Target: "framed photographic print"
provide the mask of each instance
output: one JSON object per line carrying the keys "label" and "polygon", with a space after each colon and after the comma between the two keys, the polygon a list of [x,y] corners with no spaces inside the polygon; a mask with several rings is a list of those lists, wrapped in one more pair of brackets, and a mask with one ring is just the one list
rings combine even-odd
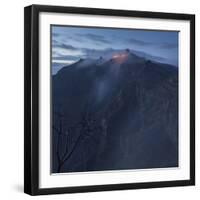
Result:
{"label": "framed photographic print", "polygon": [[195,185],[195,15],[184,14],[132,11],[86,8],[33,5],[25,8],[25,100],[24,165],[24,192],[32,195],[117,190],[191,185]]}

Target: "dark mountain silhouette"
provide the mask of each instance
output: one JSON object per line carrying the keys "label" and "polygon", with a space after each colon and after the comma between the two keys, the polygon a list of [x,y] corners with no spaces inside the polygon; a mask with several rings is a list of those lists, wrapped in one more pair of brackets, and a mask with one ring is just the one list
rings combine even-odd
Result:
{"label": "dark mountain silhouette", "polygon": [[98,59],[81,59],[77,62],[69,66],[63,67],[52,79],[52,112],[53,118],[52,122],[53,126],[52,143],[52,172],[76,172],[106,170],[133,169],[172,167],[178,166],[178,90],[178,69],[171,65],[154,62],[138,56],[126,49],[125,51],[115,55],[109,60],[104,60],[103,56]]}

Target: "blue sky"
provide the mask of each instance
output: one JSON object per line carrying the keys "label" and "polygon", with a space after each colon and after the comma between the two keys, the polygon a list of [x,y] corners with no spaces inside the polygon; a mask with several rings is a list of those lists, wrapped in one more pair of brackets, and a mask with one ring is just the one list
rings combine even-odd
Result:
{"label": "blue sky", "polygon": [[54,73],[62,67],[77,61],[81,58],[92,57],[97,57],[106,55],[107,51],[122,50],[128,48],[132,50],[144,52],[144,53],[157,58],[163,62],[169,64],[178,65],[178,32],[173,31],[153,31],[130,29],[124,29],[102,28],[79,27],[57,26],[52,26],[52,66],[53,68],[52,72]]}

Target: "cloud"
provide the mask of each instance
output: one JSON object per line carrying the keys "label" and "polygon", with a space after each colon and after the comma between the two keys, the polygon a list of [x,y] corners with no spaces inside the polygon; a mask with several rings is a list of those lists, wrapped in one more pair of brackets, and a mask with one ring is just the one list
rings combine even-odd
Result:
{"label": "cloud", "polygon": [[140,40],[134,38],[130,38],[126,41],[128,41],[128,43],[133,43],[140,46],[152,46],[153,44],[153,43]]}
{"label": "cloud", "polygon": [[147,46],[155,47],[163,49],[174,49],[178,47],[178,44],[168,43],[156,43],[144,41],[133,38],[129,38],[127,41],[128,43],[132,43],[139,46],[144,46],[142,47]]}
{"label": "cloud", "polygon": [[82,49],[80,48],[75,47],[72,45],[67,44],[59,42],[54,42],[56,43],[52,44],[52,58],[53,62],[63,62],[70,61],[70,62],[79,60],[80,58],[84,56]]}
{"label": "cloud", "polygon": [[75,56],[71,55],[65,55],[63,56],[56,56],[51,59],[56,60],[71,60],[75,61],[79,59],[80,59],[80,55]]}
{"label": "cloud", "polygon": [[52,46],[59,45],[60,44],[56,39],[52,39]]}
{"label": "cloud", "polygon": [[58,37],[60,35],[57,33],[52,33],[53,38],[54,37]]}
{"label": "cloud", "polygon": [[[52,45],[53,49],[52,54],[52,61],[55,62],[60,62],[58,63],[69,61],[69,62],[73,62],[77,61],[81,58],[88,58],[88,57],[96,59],[100,57],[101,56],[105,58],[106,59],[112,57],[113,54],[117,52],[121,52],[125,49],[115,49],[111,48],[97,49],[93,49],[85,47],[85,48],[78,47],[68,44],[63,43],[56,40],[54,40]],[[130,41],[135,44],[142,46],[149,46],[160,49],[173,49],[178,47],[178,45],[177,44],[169,43],[153,43],[135,39],[133,38],[129,39],[129,43],[130,45]],[[138,52],[135,50],[131,49],[131,51],[136,53],[139,56],[146,57],[144,58],[155,60],[161,62],[165,62],[171,63],[171,61],[169,62],[169,59],[157,56],[155,56],[142,52]],[[91,37],[95,38],[100,38],[96,35]],[[86,34],[91,36],[90,37],[95,34]]]}
{"label": "cloud", "polygon": [[178,48],[178,44],[164,43],[160,45],[160,48],[165,49],[173,49]]}
{"label": "cloud", "polygon": [[53,48],[61,48],[69,50],[75,50],[75,51],[79,49],[75,47],[74,46],[62,43],[56,42],[58,43],[53,43],[52,46],[53,44]]}
{"label": "cloud", "polygon": [[110,43],[111,42],[104,37],[105,36],[94,34],[89,33],[87,34],[76,34],[80,37],[83,37],[89,40],[91,40],[95,42],[98,42],[106,44]]}

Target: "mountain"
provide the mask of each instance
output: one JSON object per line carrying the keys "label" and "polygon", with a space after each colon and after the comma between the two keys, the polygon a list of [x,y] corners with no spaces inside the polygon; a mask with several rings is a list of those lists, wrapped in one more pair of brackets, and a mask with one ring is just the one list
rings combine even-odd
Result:
{"label": "mountain", "polygon": [[[99,58],[103,58],[104,61],[106,61],[110,60],[113,56],[113,55],[120,54],[124,53],[126,50],[122,49],[118,49],[106,48],[108,49],[100,50],[91,50],[87,51],[87,58],[93,58],[92,60],[96,60]],[[178,65],[178,61],[176,60],[163,57],[153,55],[146,53],[145,52],[131,49],[129,51],[134,54],[138,56],[143,58],[144,59],[151,60],[157,62],[169,64],[177,66]],[[67,64],[66,63],[65,61],[57,63],[58,62],[54,61],[52,63],[52,73],[55,74],[64,66]],[[66,65],[71,65],[72,64],[68,64]],[[90,60],[92,59],[88,59]]]}
{"label": "mountain", "polygon": [[128,49],[121,52],[116,53],[109,59],[105,59],[101,57],[97,59],[81,59],[77,62],[69,66],[63,67],[57,74],[52,76],[52,122],[53,126],[52,153],[52,172],[76,172],[106,170],[133,169],[172,167],[178,166],[178,68],[171,65],[160,63],[140,57]]}

